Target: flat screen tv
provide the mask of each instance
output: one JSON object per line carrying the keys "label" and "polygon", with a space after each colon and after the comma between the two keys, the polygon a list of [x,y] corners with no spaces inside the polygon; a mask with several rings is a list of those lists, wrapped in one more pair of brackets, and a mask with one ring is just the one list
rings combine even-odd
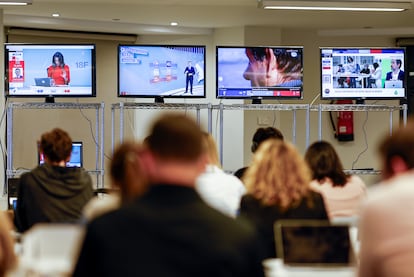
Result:
{"label": "flat screen tv", "polygon": [[268,47],[264,46],[258,47],[232,46],[216,46],[216,72],[217,98],[250,99],[303,99],[303,47],[272,46]]}
{"label": "flat screen tv", "polygon": [[5,92],[7,97],[44,97],[51,101],[55,97],[96,97],[96,88],[95,45],[91,44],[66,44],[62,45],[58,44],[5,44]]}
{"label": "flat screen tv", "polygon": [[118,97],[155,98],[156,102],[162,102],[164,98],[206,98],[205,79],[205,74],[206,46],[201,46],[189,45],[185,46],[181,45],[118,45]]}
{"label": "flat screen tv", "polygon": [[327,100],[329,99],[334,100],[345,99],[358,100],[403,99],[406,97],[406,56],[405,48],[320,48],[321,71],[321,98]]}

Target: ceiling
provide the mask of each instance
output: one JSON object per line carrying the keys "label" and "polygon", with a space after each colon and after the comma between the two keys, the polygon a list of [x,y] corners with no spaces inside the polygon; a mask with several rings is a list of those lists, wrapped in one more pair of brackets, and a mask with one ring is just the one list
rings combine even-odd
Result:
{"label": "ceiling", "polygon": [[[275,26],[279,28],[308,28],[327,31],[352,31],[356,29],[395,35],[414,34],[414,10],[384,13],[376,12],[288,11],[263,10],[258,8],[256,0],[33,0],[33,4],[25,7],[4,7],[4,25],[18,27],[111,33],[130,34],[211,34],[215,28],[246,26]],[[52,18],[51,13],[60,13],[60,18]],[[170,26],[171,21],[177,21],[179,25],[174,27]]]}

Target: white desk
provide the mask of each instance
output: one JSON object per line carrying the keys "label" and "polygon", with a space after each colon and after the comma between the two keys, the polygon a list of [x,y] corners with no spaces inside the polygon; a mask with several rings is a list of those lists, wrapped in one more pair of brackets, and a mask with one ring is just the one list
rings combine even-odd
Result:
{"label": "white desk", "polygon": [[337,267],[333,268],[317,267],[296,267],[284,266],[282,259],[268,259],[263,262],[264,268],[266,277],[356,277],[356,268],[352,267]]}

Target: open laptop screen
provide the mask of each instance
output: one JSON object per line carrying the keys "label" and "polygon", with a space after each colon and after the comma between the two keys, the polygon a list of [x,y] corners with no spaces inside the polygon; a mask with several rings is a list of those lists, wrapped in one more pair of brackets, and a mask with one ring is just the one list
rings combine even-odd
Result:
{"label": "open laptop screen", "polygon": [[283,259],[284,264],[294,266],[351,266],[354,260],[348,225],[331,225],[328,221],[310,220],[282,220],[275,223],[275,233],[276,249],[278,257]]}
{"label": "open laptop screen", "polygon": [[[79,141],[75,141],[77,142],[72,142],[72,150],[71,157],[69,161],[66,165],[68,167],[83,167],[83,143]],[[39,166],[40,165],[44,163],[44,158],[43,154],[38,151],[39,162]]]}

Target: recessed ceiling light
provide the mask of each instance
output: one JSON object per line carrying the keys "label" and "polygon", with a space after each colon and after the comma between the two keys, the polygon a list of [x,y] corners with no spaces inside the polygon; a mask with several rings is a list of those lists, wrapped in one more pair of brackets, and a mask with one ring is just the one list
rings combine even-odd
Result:
{"label": "recessed ceiling light", "polygon": [[170,25],[173,26],[177,26],[178,24],[178,22],[171,22]]}
{"label": "recessed ceiling light", "polygon": [[54,13],[53,12],[52,17],[60,17],[60,14],[58,13]]}

